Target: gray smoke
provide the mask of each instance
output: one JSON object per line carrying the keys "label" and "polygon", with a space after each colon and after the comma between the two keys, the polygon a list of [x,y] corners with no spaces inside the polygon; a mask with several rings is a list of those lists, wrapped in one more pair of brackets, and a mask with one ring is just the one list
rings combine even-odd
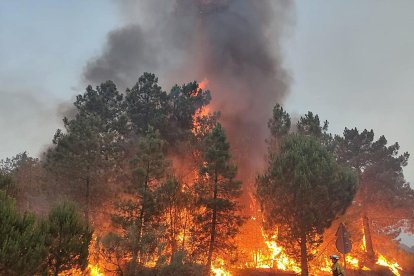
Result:
{"label": "gray smoke", "polygon": [[267,123],[275,103],[282,102],[288,92],[289,78],[282,66],[281,55],[281,40],[291,18],[291,1],[261,0],[153,0],[134,1],[120,2],[120,11],[126,25],[109,33],[107,42],[102,55],[90,61],[85,68],[84,77],[86,82],[96,84],[109,79],[114,80],[121,89],[132,86],[144,71],[152,72],[158,75],[164,87],[168,87],[175,83],[180,83],[208,78],[208,88],[212,93],[213,99],[212,106],[214,110],[221,110],[222,120],[232,144],[233,153],[238,160],[240,169],[246,169],[245,176],[249,175],[262,164],[265,150],[264,140],[267,135]]}

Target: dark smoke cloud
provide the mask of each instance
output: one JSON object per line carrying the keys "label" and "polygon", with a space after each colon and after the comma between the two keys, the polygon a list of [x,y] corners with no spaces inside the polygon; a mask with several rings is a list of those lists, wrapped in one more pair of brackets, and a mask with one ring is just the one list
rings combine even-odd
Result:
{"label": "dark smoke cloud", "polygon": [[262,164],[265,150],[264,140],[267,135],[267,121],[276,102],[282,102],[288,92],[289,78],[282,66],[280,43],[291,18],[291,1],[255,0],[148,0],[144,1],[124,1],[120,3],[120,11],[126,25],[110,33],[102,55],[89,62],[84,71],[85,82],[96,84],[108,79],[114,80],[121,89],[134,84],[138,76],[145,71],[156,72],[165,88],[179,82],[180,83],[207,78],[209,82],[208,87],[212,92],[213,98],[212,107],[222,112],[222,121],[226,128],[241,170],[249,170],[246,175],[250,174]]}

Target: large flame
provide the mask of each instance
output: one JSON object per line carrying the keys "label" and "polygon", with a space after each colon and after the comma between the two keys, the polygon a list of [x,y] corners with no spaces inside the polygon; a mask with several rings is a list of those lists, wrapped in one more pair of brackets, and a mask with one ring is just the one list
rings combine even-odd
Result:
{"label": "large flame", "polygon": [[396,262],[392,262],[386,259],[383,255],[379,254],[378,260],[377,260],[376,264],[389,268],[394,274],[395,275],[400,276],[400,272],[402,269],[398,263]]}
{"label": "large flame", "polygon": [[261,232],[270,253],[269,255],[259,255],[258,268],[276,268],[280,270],[287,271],[291,271],[299,273],[301,270],[294,260],[288,257],[288,255],[284,252],[284,248],[278,245],[276,241],[277,231],[276,231],[269,237],[265,232],[262,227]]}
{"label": "large flame", "polygon": [[[300,273],[301,269],[297,262],[288,256],[284,247],[277,243],[278,230],[269,234],[263,229],[260,209],[252,192],[249,199],[249,207],[255,215],[250,217],[245,230],[248,236],[239,238],[238,246],[242,247],[243,242],[248,245],[246,252],[247,258],[235,264],[231,267],[226,264],[227,260],[222,256],[213,260],[211,270],[213,275],[218,276],[231,276],[230,268],[253,268]],[[359,242],[355,244],[355,250],[351,254],[346,256],[345,260],[348,269],[356,271],[373,269],[370,264],[364,263],[363,253],[366,252],[366,243],[364,231],[362,227],[362,238]],[[326,253],[322,253],[320,258],[309,263],[311,274],[320,275],[330,274],[332,264]],[[86,275],[97,276],[102,276],[106,274],[104,272],[105,264],[98,261],[90,256]],[[402,269],[398,263],[394,261],[390,261],[380,253],[376,264],[382,266],[386,267],[395,274],[399,276]],[[208,115],[211,111],[209,106],[206,106],[197,111],[194,117],[194,131],[197,131],[197,118]],[[185,178],[189,178],[187,183],[192,183],[197,177],[197,170],[185,173]],[[199,89],[206,89],[210,81],[206,78],[199,83]],[[184,244],[185,237],[186,233],[180,231],[177,236],[179,242]],[[90,251],[92,256],[95,249],[96,237],[94,236],[90,247]],[[149,267],[154,267],[156,263],[154,260],[145,265]],[[176,171],[183,171],[186,169],[182,166],[178,166]],[[246,237],[249,239],[253,236],[256,236],[253,240],[246,241]],[[78,273],[70,273],[61,275],[72,275]],[[342,258],[341,264],[344,262]]]}
{"label": "large flame", "polygon": [[217,276],[232,276],[232,274],[228,271],[225,268],[225,263],[223,259],[219,258],[218,258],[213,262],[211,270],[214,275]]}

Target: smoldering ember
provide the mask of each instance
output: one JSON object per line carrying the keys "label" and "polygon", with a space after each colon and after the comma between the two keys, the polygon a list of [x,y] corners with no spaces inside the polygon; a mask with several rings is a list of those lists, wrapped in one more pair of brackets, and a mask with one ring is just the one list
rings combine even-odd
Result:
{"label": "smoldering ember", "polygon": [[85,63],[80,77],[85,89],[77,89],[75,102],[60,105],[61,127],[43,143],[48,145],[37,158],[24,151],[0,160],[0,275],[304,275],[342,275],[333,270],[338,265],[349,275],[414,275],[414,248],[401,243],[401,234],[412,236],[414,229],[414,191],[404,175],[409,161],[409,153],[401,149],[398,142],[391,142],[377,130],[346,125],[333,127],[314,110],[300,114],[287,111],[286,102],[296,76],[289,74],[284,62],[283,42],[295,26],[297,4],[286,0],[143,0],[116,2],[124,22],[108,33],[103,50]]}

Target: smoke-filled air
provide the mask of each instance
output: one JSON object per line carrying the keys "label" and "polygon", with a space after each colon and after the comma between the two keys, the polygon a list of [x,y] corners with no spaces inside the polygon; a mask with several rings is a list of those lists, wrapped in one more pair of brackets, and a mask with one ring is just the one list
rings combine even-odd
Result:
{"label": "smoke-filled air", "polygon": [[213,99],[209,109],[221,112],[221,120],[226,128],[230,139],[234,142],[233,150],[250,157],[246,169],[257,167],[256,163],[262,163],[265,150],[264,141],[267,131],[266,123],[271,114],[272,107],[277,103],[283,101],[289,89],[289,76],[282,66],[281,48],[280,44],[287,28],[293,21],[292,3],[288,1],[273,1],[185,0],[156,0],[154,1],[124,1],[119,3],[120,11],[125,18],[125,25],[109,33],[107,42],[101,55],[90,60],[85,69],[83,76],[87,83],[98,83],[110,79],[123,88],[133,85],[138,75],[147,71],[156,73],[160,78],[160,82],[168,86],[193,80],[205,83],[206,88],[213,92]]}
{"label": "smoke-filled air", "polygon": [[[400,241],[403,236],[412,237],[414,230],[414,191],[405,177],[410,156],[404,147],[371,128],[362,128],[358,125],[334,125],[315,110],[306,112],[288,111],[289,99],[294,98],[295,76],[285,60],[297,49],[284,46],[293,34],[298,20],[303,18],[301,3],[287,0],[126,0],[107,3],[110,11],[94,9],[94,4],[83,3],[78,20],[85,16],[114,16],[116,23],[100,37],[80,23],[99,42],[99,47],[73,59],[82,61],[71,89],[77,91],[72,99],[56,105],[57,115],[53,117],[42,98],[29,91],[20,94],[27,110],[22,110],[22,116],[31,110],[43,110],[41,119],[32,119],[38,126],[30,127],[42,132],[51,120],[62,120],[61,124],[43,145],[40,156],[31,156],[26,150],[0,160],[0,275],[115,275],[182,276],[337,275],[414,275],[414,249]],[[16,97],[8,90],[2,113],[14,113]],[[13,126],[7,134],[8,144],[15,131]],[[74,48],[83,50],[83,45],[69,43]],[[316,83],[323,83],[326,79],[320,75]],[[19,127],[24,134],[26,123]],[[16,7],[5,4],[9,11]]]}

